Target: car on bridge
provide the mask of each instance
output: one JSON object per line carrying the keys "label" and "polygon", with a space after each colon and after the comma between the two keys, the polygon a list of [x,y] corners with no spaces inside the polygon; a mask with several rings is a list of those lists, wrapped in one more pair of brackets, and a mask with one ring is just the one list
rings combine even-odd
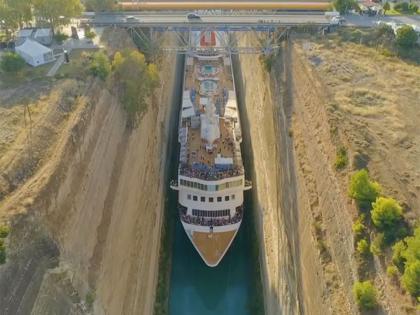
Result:
{"label": "car on bridge", "polygon": [[127,16],[125,20],[128,22],[137,22],[140,20],[136,17],[132,16]]}
{"label": "car on bridge", "polygon": [[194,13],[188,13],[187,16],[188,21],[193,22],[199,22],[201,21],[201,17],[198,14]]}

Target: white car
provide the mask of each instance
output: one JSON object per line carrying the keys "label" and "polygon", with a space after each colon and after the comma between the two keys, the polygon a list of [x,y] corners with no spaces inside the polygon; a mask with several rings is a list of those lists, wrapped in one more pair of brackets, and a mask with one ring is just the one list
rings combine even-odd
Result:
{"label": "white car", "polygon": [[343,17],[337,16],[333,16],[335,17],[332,17],[330,21],[330,25],[341,25],[345,23],[346,21]]}

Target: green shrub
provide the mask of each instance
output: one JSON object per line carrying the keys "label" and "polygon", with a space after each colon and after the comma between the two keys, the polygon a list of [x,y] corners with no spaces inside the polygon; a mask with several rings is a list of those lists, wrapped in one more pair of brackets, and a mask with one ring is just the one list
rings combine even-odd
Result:
{"label": "green shrub", "polygon": [[360,255],[364,256],[368,256],[370,253],[369,244],[367,240],[365,239],[363,239],[357,242],[357,250]]}
{"label": "green shrub", "polygon": [[393,245],[392,250],[393,251],[392,260],[393,264],[402,272],[404,269],[404,265],[406,260],[403,255],[404,255],[404,253],[407,248],[405,242],[401,240]]}
{"label": "green shrub", "polygon": [[385,245],[384,238],[384,234],[382,233],[378,233],[374,238],[371,244],[371,245],[370,249],[373,254],[377,256],[382,256]]}
{"label": "green shrub", "polygon": [[356,282],[353,287],[353,293],[355,297],[356,301],[357,304],[363,309],[372,309],[376,307],[377,305],[377,292],[371,281],[365,281],[363,282]]}
{"label": "green shrub", "polygon": [[109,60],[105,53],[101,52],[96,52],[93,56],[92,61],[90,67],[90,71],[93,75],[105,80],[111,71],[111,65]]}
{"label": "green shrub", "polygon": [[373,207],[371,211],[371,217],[374,224],[379,230],[384,232],[388,241],[393,240],[399,233],[399,225],[402,220],[402,215],[403,211],[402,208],[394,198],[379,197],[373,204]]}
{"label": "green shrub", "polygon": [[358,9],[358,5],[356,1],[352,0],[334,0],[333,3],[335,9],[342,14],[346,14],[349,10],[353,9],[357,10]]}
{"label": "green shrub", "polygon": [[397,29],[396,36],[396,41],[398,45],[404,48],[410,48],[415,46],[417,41],[418,36],[414,29],[410,26],[409,25],[405,25]]}
{"label": "green shrub", "polygon": [[389,2],[387,0],[383,6],[384,13],[387,13],[385,12],[391,9]]}
{"label": "green shrub", "polygon": [[340,147],[337,153],[336,159],[335,162],[335,166],[336,170],[340,170],[344,168],[348,165],[348,158],[347,151],[345,147]]}
{"label": "green shrub", "polygon": [[389,278],[390,277],[392,279],[396,279],[398,275],[398,270],[396,266],[392,265],[391,265],[389,266],[388,266],[386,271]]}
{"label": "green shrub", "polygon": [[405,260],[406,260],[406,264],[410,264],[420,260],[420,227],[417,227],[414,231],[414,235],[409,237],[407,237],[404,239],[406,246],[405,250],[402,251],[402,254]]}
{"label": "green shrub", "polygon": [[0,238],[4,238],[7,237],[10,231],[10,229],[7,225],[4,225],[0,226]]}
{"label": "green shrub", "polygon": [[63,33],[57,32],[56,34],[55,32],[54,39],[60,44],[65,41],[65,40],[69,38],[69,36]]}
{"label": "green shrub", "polygon": [[409,6],[409,11],[412,13],[417,13],[419,8],[417,4],[413,3],[410,3]]}
{"label": "green shrub", "polygon": [[420,297],[420,260],[417,260],[416,262],[410,263],[407,264],[403,275],[401,279],[401,282],[404,288],[413,296],[417,298]]}
{"label": "green shrub", "polygon": [[96,33],[93,31],[86,31],[85,33],[85,37],[89,39],[92,39],[96,37]]}
{"label": "green shrub", "polygon": [[356,239],[358,239],[363,236],[363,235],[366,231],[366,227],[363,223],[364,219],[364,215],[361,215],[352,226],[352,229],[354,233]]}
{"label": "green shrub", "polygon": [[406,2],[399,2],[394,5],[394,9],[397,11],[402,12],[408,12],[409,10],[409,4]]}
{"label": "green shrub", "polygon": [[260,62],[263,64],[264,68],[267,72],[271,72],[272,66],[274,62],[274,57],[276,56],[272,54],[270,55],[261,55],[260,58]]}
{"label": "green shrub", "polygon": [[21,56],[16,53],[12,52],[6,52],[2,57],[0,63],[0,69],[6,73],[12,74],[16,74],[20,72],[24,67],[25,65],[25,61]]}
{"label": "green shrub", "polygon": [[[6,249],[4,243],[5,242],[1,242],[0,247],[0,265],[5,263],[6,259]],[[2,239],[1,241],[3,241]]]}
{"label": "green shrub", "polygon": [[85,300],[86,304],[89,309],[91,309],[95,300],[96,297],[95,292],[91,291],[89,291],[86,295]]}
{"label": "green shrub", "polygon": [[349,196],[354,199],[355,199],[358,204],[360,208],[370,208],[372,203],[376,200],[380,193],[381,189],[380,185],[376,182],[370,181],[368,173],[366,169],[362,169],[353,174],[351,178],[349,192]]}

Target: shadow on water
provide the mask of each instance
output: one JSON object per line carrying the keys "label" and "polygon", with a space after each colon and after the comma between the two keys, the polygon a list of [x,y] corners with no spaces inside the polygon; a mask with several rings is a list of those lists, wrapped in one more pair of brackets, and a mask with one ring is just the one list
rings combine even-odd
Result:
{"label": "shadow on water", "polygon": [[[168,192],[166,221],[172,222],[175,226],[172,232],[172,252],[169,299],[169,315],[176,315],[258,315],[263,314],[261,282],[259,271],[258,244],[253,224],[251,192],[245,193],[244,209],[245,213],[242,224],[230,248],[221,262],[217,267],[213,268],[206,266],[188,238],[177,216],[177,192]],[[176,178],[178,148],[174,147],[171,154],[170,171],[172,178]],[[176,132],[171,140],[177,142]],[[178,130],[176,125],[173,130]]]}

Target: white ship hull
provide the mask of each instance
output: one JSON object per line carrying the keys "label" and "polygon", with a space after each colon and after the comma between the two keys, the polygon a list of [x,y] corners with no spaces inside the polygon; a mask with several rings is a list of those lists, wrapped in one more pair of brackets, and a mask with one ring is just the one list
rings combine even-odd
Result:
{"label": "white ship hull", "polygon": [[230,56],[211,49],[217,45],[220,38],[227,35],[223,33],[207,32],[192,32],[191,40],[192,46],[197,48],[197,53],[186,57],[184,75],[183,96],[179,127],[180,161],[177,181],[171,184],[172,188],[179,191],[178,202],[180,219],[184,229],[196,250],[207,265],[213,268],[219,264],[233,242],[242,222],[243,212],[244,190],[252,188],[245,180],[240,145],[242,140],[239,115]]}

